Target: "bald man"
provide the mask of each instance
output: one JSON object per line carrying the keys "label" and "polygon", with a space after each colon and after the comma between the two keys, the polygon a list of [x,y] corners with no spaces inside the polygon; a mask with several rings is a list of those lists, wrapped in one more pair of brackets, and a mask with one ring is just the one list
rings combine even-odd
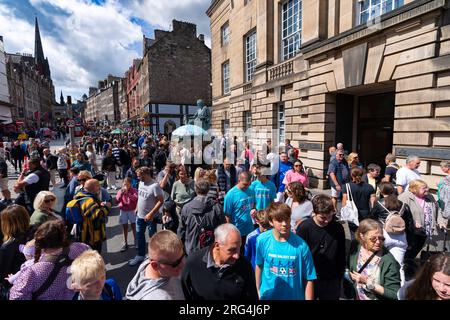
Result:
{"label": "bald man", "polygon": [[79,206],[83,221],[81,225],[77,225],[77,230],[78,240],[91,246],[92,249],[97,250],[101,255],[102,244],[106,239],[106,219],[110,209],[99,200],[100,184],[98,180],[94,179],[88,179],[85,183],[83,188],[75,195],[73,204],[71,201],[67,206],[68,208],[71,206]]}

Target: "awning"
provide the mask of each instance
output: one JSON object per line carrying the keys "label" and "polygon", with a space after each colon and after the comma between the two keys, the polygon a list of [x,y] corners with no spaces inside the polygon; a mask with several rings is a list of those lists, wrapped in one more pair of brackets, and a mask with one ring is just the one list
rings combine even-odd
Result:
{"label": "awning", "polygon": [[3,105],[0,105],[0,123],[7,124],[14,122],[12,120],[11,108]]}

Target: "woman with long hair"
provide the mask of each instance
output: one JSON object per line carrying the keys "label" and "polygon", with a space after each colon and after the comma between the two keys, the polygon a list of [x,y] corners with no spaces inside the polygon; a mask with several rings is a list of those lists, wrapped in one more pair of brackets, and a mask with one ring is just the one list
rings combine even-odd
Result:
{"label": "woman with long hair", "polygon": [[369,216],[370,210],[376,200],[375,191],[373,187],[369,184],[363,181],[363,170],[358,167],[353,167],[350,171],[352,181],[343,187],[343,192],[342,207],[345,207],[346,203],[349,198],[348,194],[351,192],[352,197],[358,210],[358,217],[359,221],[363,220]]}
{"label": "woman with long hair", "polygon": [[[39,227],[35,234],[35,264],[30,267],[20,274],[10,291],[10,300],[71,300],[75,292],[67,287],[67,281],[69,276],[67,269],[72,261],[86,250],[91,249],[88,245],[81,243],[70,243],[68,239],[65,225],[63,221],[57,220],[52,220],[46,222]],[[44,286],[55,267],[59,267],[58,272],[48,286]]]}
{"label": "woman with long hair", "polygon": [[14,204],[1,211],[0,216],[0,223],[2,238],[0,238],[0,300],[7,299],[7,294],[11,286],[9,282],[5,280],[6,277],[19,271],[20,267],[25,261],[25,257],[19,250],[19,246],[24,244],[32,237],[30,233],[30,217],[27,210],[24,207]]}
{"label": "woman with long hair", "polygon": [[288,197],[285,202],[292,210],[291,219],[291,228],[293,232],[296,232],[298,226],[303,220],[311,217],[313,211],[313,207],[312,202],[308,200],[306,191],[304,186],[299,182],[292,182],[287,186],[286,190],[288,194]]}
{"label": "woman with long hair", "polygon": [[450,253],[446,252],[433,255],[429,258],[418,272],[414,279],[406,283],[399,291],[398,296],[400,300],[450,300]]}

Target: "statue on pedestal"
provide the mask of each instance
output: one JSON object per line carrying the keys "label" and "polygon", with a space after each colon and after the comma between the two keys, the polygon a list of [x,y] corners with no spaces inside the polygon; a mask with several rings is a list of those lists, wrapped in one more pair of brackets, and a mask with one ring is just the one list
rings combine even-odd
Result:
{"label": "statue on pedestal", "polygon": [[198,109],[194,115],[195,116],[189,117],[188,116],[188,120],[187,124],[196,125],[200,127],[200,126],[206,131],[210,129],[211,123],[211,112],[209,107],[207,107],[202,99],[198,99],[197,102]]}

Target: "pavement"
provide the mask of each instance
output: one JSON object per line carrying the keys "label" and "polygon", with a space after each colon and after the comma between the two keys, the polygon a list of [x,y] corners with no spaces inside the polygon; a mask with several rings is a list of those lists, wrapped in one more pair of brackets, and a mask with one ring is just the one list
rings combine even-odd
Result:
{"label": "pavement", "polygon": [[[121,290],[124,297],[128,284],[134,276],[138,268],[138,265],[132,267],[128,265],[128,260],[132,259],[136,254],[136,248],[134,245],[134,238],[130,228],[128,232],[128,240],[129,248],[124,252],[120,252],[123,242],[123,234],[122,227],[119,223],[119,209],[117,205],[114,205],[111,210],[106,228],[107,237],[107,241],[103,243],[102,253],[106,266],[107,274],[107,278],[114,278]],[[62,209],[65,188],[60,188],[62,185],[57,175],[57,183],[55,188],[50,187],[50,190],[57,196],[57,203],[55,209],[59,211]],[[13,187],[19,175],[14,172],[14,167],[8,161],[8,168],[9,186],[13,200],[19,195],[13,192]],[[64,146],[64,139],[51,140],[50,146],[51,152],[55,153],[57,149]],[[330,194],[329,190],[310,189],[313,195],[320,193]],[[350,236],[350,232],[347,225],[344,223],[344,229],[346,232],[346,237],[349,244]],[[117,195],[117,190],[110,190],[109,192],[113,198]],[[97,161],[100,168],[101,163],[101,156],[97,156]],[[118,179],[117,186],[120,187],[123,181]],[[146,233],[147,242],[148,240],[148,234]]]}
{"label": "pavement", "polygon": [[[134,245],[134,239],[130,227],[128,233],[128,240],[129,246],[128,250],[124,252],[120,252],[123,241],[123,234],[122,227],[119,223],[119,209],[117,205],[114,205],[111,210],[106,229],[107,237],[107,241],[103,243],[102,253],[106,266],[107,274],[107,278],[114,278],[120,288],[123,295],[125,295],[126,289],[128,284],[136,273],[138,266],[129,266],[127,261],[134,257],[136,253],[136,249]],[[65,189],[60,188],[62,185],[57,174],[57,183],[55,188],[50,187],[50,190],[57,196],[57,203],[55,209],[60,211],[62,208]],[[14,167],[8,162],[8,184],[13,200],[19,195],[13,192],[13,187],[20,174],[14,173]],[[50,147],[52,154],[59,148],[64,146],[64,139],[51,140]],[[111,197],[115,197],[118,192],[114,190],[110,190]],[[117,180],[117,186],[120,187],[123,180]],[[101,157],[97,156],[99,166],[101,163]]]}

